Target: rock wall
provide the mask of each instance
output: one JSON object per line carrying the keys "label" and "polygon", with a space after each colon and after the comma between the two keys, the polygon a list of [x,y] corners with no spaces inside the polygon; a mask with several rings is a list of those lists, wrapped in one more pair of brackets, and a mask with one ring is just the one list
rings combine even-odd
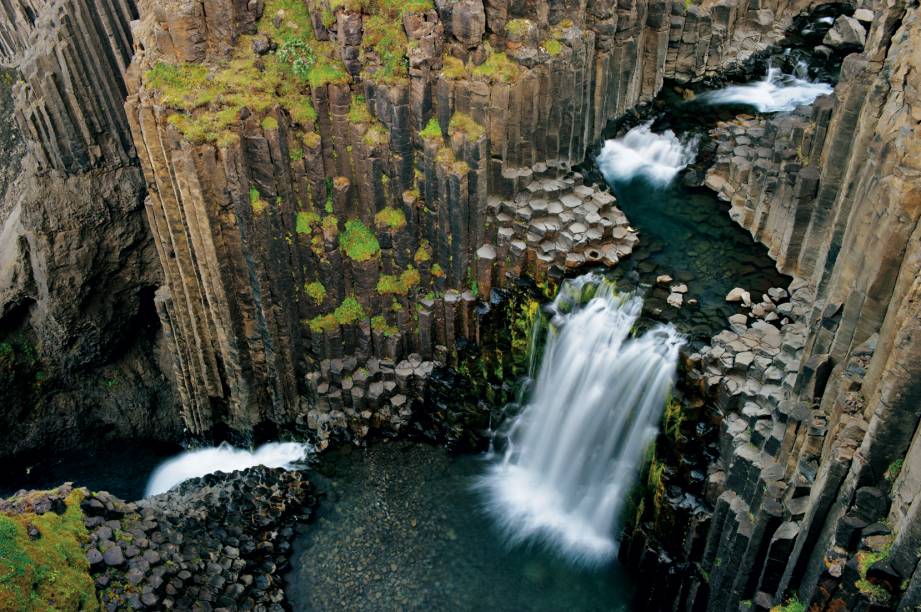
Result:
{"label": "rock wall", "polygon": [[40,3],[4,3],[0,51],[14,74],[10,92],[19,136],[26,150],[21,172],[6,190],[0,216],[0,382],[7,398],[2,416],[1,454],[8,455],[54,446],[58,448],[133,436],[174,439],[180,429],[169,384],[158,361],[170,356],[162,350],[152,294],[163,278],[143,211],[145,182],[136,162],[122,102],[125,95],[124,72],[132,52],[129,23],[136,14],[133,2],[79,2],[59,0]]}
{"label": "rock wall", "polygon": [[798,5],[776,1],[751,10],[749,3],[725,2],[686,7],[681,2],[519,2],[470,0],[408,3],[236,2],[218,7],[192,0],[175,3],[145,0],[134,30],[136,53],[129,75],[128,117],[150,191],[146,207],[167,282],[157,293],[158,312],[171,339],[185,423],[195,433],[225,426],[244,434],[263,421],[283,426],[307,418],[316,432],[335,421],[360,437],[372,418],[399,426],[387,401],[359,411],[349,404],[354,375],[343,386],[327,374],[343,371],[343,358],[356,358],[357,371],[371,358],[384,360],[385,371],[412,353],[415,361],[449,362],[458,338],[477,339],[477,301],[525,269],[541,280],[556,270],[626,254],[628,233],[622,215],[570,173],[609,119],[656,95],[666,77],[685,80],[711,74],[778,39]]}
{"label": "rock wall", "polygon": [[850,23],[868,25],[865,51],[848,56],[834,94],[792,114],[741,120],[720,126],[713,134],[719,143],[717,161],[706,182],[731,202],[733,217],[769,247],[781,270],[794,274],[793,305],[782,313],[789,319],[767,353],[746,353],[752,326],[736,326],[700,356],[703,361],[691,375],[717,404],[721,416],[720,457],[709,474],[708,497],[714,509],[708,525],[688,533],[685,549],[701,571],[687,586],[712,608],[743,600],[762,611],[795,597],[812,610],[869,609],[914,609],[919,603],[918,451],[921,386],[919,319],[921,247],[917,92],[919,88],[919,11],[916,4],[878,3],[859,9]]}

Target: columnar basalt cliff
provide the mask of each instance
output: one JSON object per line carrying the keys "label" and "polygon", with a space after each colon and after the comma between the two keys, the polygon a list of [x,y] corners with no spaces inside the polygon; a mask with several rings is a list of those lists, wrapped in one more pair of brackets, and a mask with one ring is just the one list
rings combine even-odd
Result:
{"label": "columnar basalt cliff", "polygon": [[136,435],[171,438],[179,432],[169,386],[154,355],[158,325],[151,298],[162,276],[143,213],[144,180],[136,161],[123,107],[125,87],[122,75],[132,56],[130,21],[137,16],[133,2],[90,2],[7,3],[3,7],[2,52],[14,75],[11,90],[15,118],[26,150],[22,174],[7,188],[2,209],[2,243],[0,247],[0,377],[9,409],[3,416],[1,455],[53,446],[77,446],[91,430],[93,440]]}
{"label": "columnar basalt cliff", "polygon": [[791,303],[775,306],[777,296],[766,297],[751,310],[774,311],[781,329],[742,316],[707,349],[690,375],[714,401],[722,418],[719,461],[711,467],[707,492],[713,515],[687,534],[682,555],[702,570],[679,598],[706,601],[711,608],[746,599],[754,609],[767,609],[795,596],[812,610],[886,608],[913,609],[919,604],[917,462],[921,392],[919,325],[921,183],[917,109],[919,16],[917,4],[892,3],[859,9],[854,17],[840,17],[841,27],[866,34],[865,51],[847,56],[834,94],[792,114],[741,120],[722,125],[712,133],[719,144],[717,159],[705,182],[731,203],[731,216],[769,247],[780,269],[794,275]]}
{"label": "columnar basalt cliff", "polygon": [[167,280],[157,297],[158,310],[171,338],[186,424],[196,433],[223,426],[246,433],[263,421],[283,426],[305,422],[323,438],[332,429],[364,435],[370,422],[399,429],[405,393],[392,406],[386,395],[355,383],[370,358],[385,360],[385,372],[410,354],[415,362],[449,362],[457,338],[477,339],[475,301],[524,270],[540,281],[551,271],[624,256],[634,239],[610,197],[584,186],[568,168],[580,162],[609,119],[655,96],[666,77],[685,80],[711,74],[778,39],[797,6],[781,3],[754,10],[736,1],[697,7],[656,1],[621,7],[607,2],[565,4],[490,2],[299,2],[233,3],[217,10],[195,1],[173,4],[141,2],[127,111],[150,190],[146,208]]}

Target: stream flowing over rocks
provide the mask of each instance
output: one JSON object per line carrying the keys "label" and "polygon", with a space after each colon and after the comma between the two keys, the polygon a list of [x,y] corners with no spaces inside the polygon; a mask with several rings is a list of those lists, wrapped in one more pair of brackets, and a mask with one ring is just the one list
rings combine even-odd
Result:
{"label": "stream flowing over rocks", "polygon": [[617,0],[258,0],[20,0],[0,4],[0,457],[5,463],[0,504],[0,609],[340,610],[707,610],[771,611],[911,610],[921,605],[921,113],[921,9],[911,0],[837,2]]}

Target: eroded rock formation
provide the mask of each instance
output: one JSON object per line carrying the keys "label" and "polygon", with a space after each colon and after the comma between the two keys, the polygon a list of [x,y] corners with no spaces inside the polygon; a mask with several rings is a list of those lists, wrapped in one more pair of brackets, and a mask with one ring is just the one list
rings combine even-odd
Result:
{"label": "eroded rock formation", "polygon": [[129,75],[128,115],[151,192],[146,206],[167,280],[156,300],[172,342],[185,422],[194,433],[224,425],[245,433],[262,421],[285,425],[308,418],[312,431],[346,428],[346,435],[365,435],[370,422],[398,426],[405,397],[366,406],[350,397],[355,378],[348,375],[347,390],[327,373],[343,371],[341,359],[354,357],[359,370],[369,358],[384,359],[391,368],[408,355],[444,363],[458,338],[476,339],[475,303],[506,282],[506,274],[527,271],[540,281],[550,272],[604,259],[613,261],[629,252],[630,231],[608,195],[592,193],[569,168],[580,161],[609,119],[656,95],[666,76],[684,80],[713,73],[778,39],[797,7],[783,2],[753,10],[736,1],[698,7],[656,1],[620,6],[608,2],[580,3],[438,2],[329,4],[323,1],[230,4],[216,10],[196,1],[168,4],[151,0],[140,4],[141,19],[134,29],[137,51]]}
{"label": "eroded rock formation", "polygon": [[915,460],[921,404],[918,292],[921,255],[918,128],[918,6],[898,3],[863,8],[846,27],[867,27],[865,51],[847,56],[835,94],[795,113],[726,123],[713,132],[720,149],[706,182],[731,203],[731,216],[769,247],[780,269],[795,276],[792,305],[782,311],[781,331],[739,320],[704,352],[699,370],[691,373],[716,403],[722,418],[719,461],[711,468],[707,490],[714,511],[686,535],[683,555],[700,565],[702,580],[689,579],[682,599],[700,598],[714,608],[747,599],[755,609],[768,609],[794,595],[813,610],[866,609],[867,605],[913,610],[918,604],[917,467]]}
{"label": "eroded rock formation", "polygon": [[162,374],[159,357],[168,357],[157,345],[159,325],[153,307],[153,292],[163,278],[143,212],[144,178],[137,166],[122,104],[126,89],[122,75],[132,55],[129,21],[137,15],[132,2],[57,2],[4,4],[3,57],[13,68],[12,97],[17,124],[27,151],[21,175],[7,188],[2,209],[2,241],[0,251],[0,373],[5,399],[0,454],[6,455],[49,446],[65,447],[115,437],[145,436],[173,439],[179,431],[169,382]]}

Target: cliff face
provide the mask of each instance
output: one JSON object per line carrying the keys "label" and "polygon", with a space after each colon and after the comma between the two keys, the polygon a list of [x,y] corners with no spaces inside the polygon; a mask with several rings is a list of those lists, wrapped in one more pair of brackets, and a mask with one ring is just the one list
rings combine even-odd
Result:
{"label": "cliff face", "polygon": [[847,57],[835,94],[793,114],[739,121],[721,126],[712,134],[720,144],[717,161],[706,182],[730,202],[733,217],[769,247],[780,268],[795,276],[792,302],[781,314],[791,321],[766,347],[748,343],[765,328],[741,324],[719,336],[693,375],[717,405],[722,419],[719,461],[712,467],[707,492],[714,514],[686,535],[684,553],[702,569],[701,587],[690,588],[711,606],[748,599],[756,609],[767,609],[794,594],[813,610],[865,609],[868,605],[914,609],[919,603],[918,441],[921,412],[921,355],[919,301],[921,254],[921,211],[918,91],[919,14],[917,5],[899,2],[869,6],[859,15],[869,27],[864,52]]}
{"label": "cliff face", "polygon": [[0,376],[9,400],[4,415],[0,448],[8,455],[49,446],[68,447],[95,440],[136,435],[167,438],[177,436],[178,420],[173,415],[170,387],[157,362],[157,324],[152,295],[162,276],[143,213],[144,178],[136,163],[122,103],[126,91],[122,75],[131,57],[130,20],[137,15],[130,2],[58,2],[5,4],[0,39],[5,61],[13,67],[12,102],[20,141],[24,143],[23,171],[6,190],[2,212],[0,260]]}
{"label": "cliff face", "polygon": [[149,0],[140,4],[141,19],[134,29],[137,50],[129,75],[128,116],[150,190],[146,208],[167,281],[157,294],[158,311],[170,335],[186,423],[195,433],[221,426],[248,433],[257,423],[303,424],[324,439],[332,431],[361,436],[371,428],[400,429],[434,362],[449,362],[458,338],[477,339],[476,300],[524,269],[541,281],[554,269],[575,268],[588,261],[617,261],[636,241],[609,195],[586,187],[567,169],[580,162],[609,119],[655,96],[666,77],[682,80],[711,74],[777,39],[796,7],[780,1],[755,10],[737,1],[686,7],[679,3],[448,1],[326,3],[322,1],[211,4]]}

